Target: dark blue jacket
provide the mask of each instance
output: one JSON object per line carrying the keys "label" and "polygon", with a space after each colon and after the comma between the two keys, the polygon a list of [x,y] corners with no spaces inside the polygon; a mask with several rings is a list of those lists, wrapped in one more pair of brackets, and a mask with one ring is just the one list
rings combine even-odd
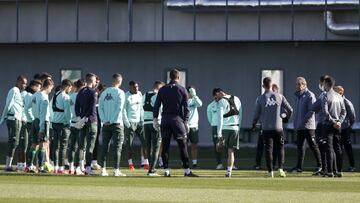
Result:
{"label": "dark blue jacket", "polygon": [[183,121],[188,122],[189,118],[189,112],[187,100],[188,100],[188,94],[185,88],[181,86],[175,81],[171,81],[171,82],[160,89],[154,106],[153,113],[154,118],[158,118],[160,106],[163,105],[162,114],[162,121],[168,119],[172,119],[178,117],[182,119]]}
{"label": "dark blue jacket", "polygon": [[97,95],[96,91],[88,87],[85,87],[79,91],[76,100],[75,106],[75,110],[76,116],[81,117],[81,118],[85,117],[89,118],[90,123],[91,122],[97,122],[97,112],[96,108],[97,100]]}

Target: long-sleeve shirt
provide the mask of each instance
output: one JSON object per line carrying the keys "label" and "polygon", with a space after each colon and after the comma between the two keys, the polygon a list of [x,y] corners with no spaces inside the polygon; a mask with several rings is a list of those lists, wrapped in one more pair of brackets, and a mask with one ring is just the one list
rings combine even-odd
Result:
{"label": "long-sleeve shirt", "polygon": [[322,111],[321,110],[321,103],[323,98],[326,93],[325,91],[321,93],[314,104],[313,103],[312,109],[317,115],[317,116],[316,120],[317,118],[318,123],[321,123],[324,118],[324,115]]}
{"label": "long-sleeve shirt", "polygon": [[312,110],[312,107],[316,100],[315,96],[310,90],[306,89],[304,91],[295,93],[296,101],[294,116],[294,129],[297,130],[303,130],[308,129],[312,130],[316,129],[315,118],[315,114]]}
{"label": "long-sleeve shirt", "polygon": [[187,100],[188,100],[188,94],[186,89],[180,85],[175,81],[171,81],[171,82],[160,89],[156,100],[153,112],[154,114],[154,118],[158,118],[161,105],[163,105],[162,117],[162,121],[169,119],[177,118],[177,117],[181,119],[185,122],[188,122],[189,118],[189,112]]}
{"label": "long-sleeve shirt", "polygon": [[143,103],[142,94],[139,90],[137,93],[138,94],[132,94],[129,90],[125,95],[125,102],[123,114],[124,123],[126,127],[130,127],[130,123],[137,123],[142,122],[144,121],[143,116],[144,112],[143,107]]}
{"label": "long-sleeve shirt", "polygon": [[97,95],[96,91],[88,87],[83,87],[78,93],[75,104],[75,112],[77,117],[81,117],[82,118],[87,117],[91,123],[99,122],[97,120],[97,112],[96,108],[97,100]]}
{"label": "long-sleeve shirt", "polygon": [[324,117],[322,121],[323,124],[332,125],[337,123],[338,122],[343,123],[345,119],[346,115],[346,110],[344,102],[344,100],[341,96],[341,95],[336,92],[332,89],[330,89],[324,96],[322,100],[321,105],[322,112],[324,115]]}
{"label": "long-sleeve shirt", "polygon": [[4,122],[5,119],[11,120],[15,120],[15,119],[20,121],[22,120],[23,112],[23,99],[21,95],[20,89],[17,87],[12,87],[14,88],[10,89],[7,95],[6,102],[0,121],[0,124]]}
{"label": "long-sleeve shirt", "polygon": [[77,117],[76,115],[75,108],[76,98],[78,93],[77,92],[73,92],[69,94],[70,98],[70,102],[71,114],[71,119],[72,123],[75,122],[76,122],[75,119]]}
{"label": "long-sleeve shirt", "polygon": [[207,110],[207,117],[208,121],[211,126],[217,126],[218,119],[217,118],[217,103],[215,100],[213,101],[208,105]]}
{"label": "long-sleeve shirt", "polygon": [[356,115],[354,107],[351,101],[349,100],[345,97],[342,98],[344,98],[344,102],[347,114],[346,115],[344,122],[342,124],[342,129],[351,128],[355,122],[356,118]]}
{"label": "long-sleeve shirt", "polygon": [[115,87],[110,87],[105,90],[100,96],[99,101],[99,106],[98,108],[100,119],[103,123],[118,124],[122,126],[124,125],[123,122],[123,113],[125,101],[125,95],[124,91],[119,88]]}
{"label": "long-sleeve shirt", "polygon": [[29,92],[28,91],[24,98],[24,112],[26,117],[26,121],[29,123],[33,122],[34,118],[34,116],[32,110],[32,104],[33,94]]}
{"label": "long-sleeve shirt", "polygon": [[253,122],[253,125],[257,123],[261,119],[260,123],[263,131],[283,131],[283,122],[281,114],[283,108],[287,114],[287,118],[291,117],[293,110],[289,103],[287,101],[285,97],[277,93],[271,91],[267,91],[256,99],[255,110]]}
{"label": "long-sleeve shirt", "polygon": [[189,116],[189,127],[192,128],[197,128],[198,126],[199,119],[198,108],[202,106],[202,102],[198,96],[194,96],[188,100]]}
{"label": "long-sleeve shirt", "polygon": [[[54,101],[56,106],[59,110],[63,110],[63,112],[57,111],[55,109],[51,109],[53,110],[52,123],[60,123],[66,125],[70,125],[71,121],[71,102],[70,97],[67,93],[63,91],[60,91],[55,93],[56,97],[56,101]],[[54,95],[54,97],[53,100],[55,97]]]}
{"label": "long-sleeve shirt", "polygon": [[241,123],[242,119],[242,107],[240,99],[238,97],[234,96],[234,101],[236,108],[239,112],[238,115],[235,115],[224,118],[224,115],[228,113],[230,110],[230,104],[228,100],[229,98],[230,100],[231,95],[225,95],[224,98],[220,99],[217,104],[217,122],[218,120],[217,127],[217,134],[220,135],[222,134],[222,130],[240,130]]}
{"label": "long-sleeve shirt", "polygon": [[39,127],[40,128],[39,132],[46,133],[46,123],[50,121],[50,108],[48,95],[41,91],[39,92],[38,92],[33,95],[32,106],[33,114],[36,119],[39,119],[40,122]]}

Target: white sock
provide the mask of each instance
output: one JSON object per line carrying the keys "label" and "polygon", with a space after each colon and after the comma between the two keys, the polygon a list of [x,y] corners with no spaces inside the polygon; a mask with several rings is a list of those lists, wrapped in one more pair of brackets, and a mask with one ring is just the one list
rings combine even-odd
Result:
{"label": "white sock", "polygon": [[9,167],[9,169],[12,165],[13,158],[12,157],[8,157],[8,162],[7,167]]}
{"label": "white sock", "polygon": [[62,166],[60,167],[59,168],[60,171],[64,171],[64,166]]}
{"label": "white sock", "polygon": [[232,171],[232,167],[228,166],[227,169],[227,170],[230,174]]}
{"label": "white sock", "polygon": [[26,162],[24,162],[23,165],[24,168],[28,167],[27,166]]}
{"label": "white sock", "polygon": [[195,165],[197,164],[197,160],[192,160],[192,164]]}
{"label": "white sock", "polygon": [[72,169],[74,168],[74,163],[72,162],[70,163],[69,164],[69,168]]}
{"label": "white sock", "polygon": [[141,156],[141,162],[143,165],[145,161],[144,156]]}
{"label": "white sock", "polygon": [[129,165],[133,165],[133,163],[132,159],[129,159],[128,162]]}
{"label": "white sock", "polygon": [[188,167],[187,169],[184,169],[184,173],[188,175],[188,173],[189,175],[191,171]]}
{"label": "white sock", "polygon": [[149,165],[149,163],[148,159],[145,159],[144,162],[144,164]]}

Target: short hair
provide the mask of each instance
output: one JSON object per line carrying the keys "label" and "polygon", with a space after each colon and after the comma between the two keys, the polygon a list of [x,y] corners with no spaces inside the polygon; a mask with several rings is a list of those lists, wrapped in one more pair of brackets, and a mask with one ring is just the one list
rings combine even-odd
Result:
{"label": "short hair", "polygon": [[26,77],[22,75],[19,75],[17,78],[17,82],[23,82],[21,81],[26,80]]}
{"label": "short hair", "polygon": [[322,84],[324,82],[326,78],[330,78],[332,76],[326,75],[322,75],[319,79],[319,80]]}
{"label": "short hair", "polygon": [[335,80],[331,77],[327,77],[329,78],[325,78],[324,81],[325,86],[332,88],[335,86]]}
{"label": "short hair", "polygon": [[72,81],[68,79],[64,79],[61,84],[61,88],[65,88],[73,86],[73,82]]}
{"label": "short hair", "polygon": [[54,83],[52,79],[45,79],[43,83],[43,88],[46,89],[51,86],[54,86]]}
{"label": "short hair", "polygon": [[160,85],[164,85],[166,84],[162,81],[158,80],[154,82],[153,87],[160,86]]}
{"label": "short hair", "polygon": [[272,79],[269,77],[265,77],[263,80],[263,86],[266,88],[270,88],[270,83],[271,85]]}
{"label": "short hair", "polygon": [[114,73],[116,74],[113,74],[112,78],[115,80],[116,79],[121,78],[122,80],[122,75],[118,73]]}
{"label": "short hair", "polygon": [[61,85],[57,85],[54,89],[55,92],[61,91]]}
{"label": "short hair", "polygon": [[131,86],[136,86],[134,85],[139,84],[135,81],[133,80],[129,82],[130,87]]}
{"label": "short hair", "polygon": [[274,83],[273,85],[272,83],[272,89],[274,89],[278,91],[279,90],[279,86],[278,85]]}
{"label": "short hair", "polygon": [[76,81],[72,84],[78,89],[82,88],[81,87],[85,86],[85,82],[82,80],[80,79]]}
{"label": "short hair", "polygon": [[40,80],[43,81],[47,79],[51,79],[52,78],[52,74],[51,76],[50,74],[46,72],[42,72],[39,77]]}
{"label": "short hair", "polygon": [[31,80],[29,84],[29,88],[30,87],[38,85],[42,86],[42,82],[40,80],[34,79],[36,80]]}
{"label": "short hair", "polygon": [[303,77],[298,77],[297,80],[298,82],[299,80],[300,84],[305,85],[303,86],[307,86],[307,82],[305,78]]}
{"label": "short hair", "polygon": [[37,73],[33,76],[34,81],[35,80],[41,80],[41,76],[40,78],[41,74]]}
{"label": "short hair", "polygon": [[218,93],[223,92],[223,90],[221,88],[217,87],[218,88],[214,88],[212,92],[213,96],[214,96]]}
{"label": "short hair", "polygon": [[85,77],[85,78],[86,83],[91,83],[92,82],[92,78],[95,77],[96,79],[96,75],[93,73],[87,73]]}
{"label": "short hair", "polygon": [[170,71],[170,78],[171,80],[175,80],[179,78],[180,76],[180,72],[176,69],[174,69]]}
{"label": "short hair", "polygon": [[345,89],[341,86],[339,85],[334,87],[334,91],[340,94],[340,95],[344,95]]}

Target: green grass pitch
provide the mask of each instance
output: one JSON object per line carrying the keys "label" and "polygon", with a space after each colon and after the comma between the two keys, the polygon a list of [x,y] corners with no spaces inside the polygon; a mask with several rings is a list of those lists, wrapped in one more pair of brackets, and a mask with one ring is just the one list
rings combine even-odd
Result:
{"label": "green grass pitch", "polygon": [[[237,165],[240,166],[240,170],[233,171],[233,177],[229,179],[224,178],[225,172],[211,169],[214,166],[211,149],[200,149],[201,158],[199,162],[202,169],[193,170],[201,177],[197,178],[184,178],[182,169],[172,169],[172,178],[156,177],[146,177],[146,171],[140,169],[130,172],[127,168],[123,168],[122,172],[126,173],[128,177],[111,177],[112,169],[108,170],[110,177],[80,177],[64,175],[39,175],[19,173],[5,173],[0,165],[0,202],[317,202],[360,202],[360,173],[345,173],[345,178],[333,178],[311,177],[311,170],[313,162],[310,150],[307,154],[305,166],[309,171],[299,174],[287,173],[287,178],[276,177],[272,179],[266,177],[266,171],[254,171],[248,169],[253,165],[254,149],[242,149],[238,154]],[[295,161],[295,150],[287,148],[287,166],[292,167]],[[173,150],[171,168],[180,168],[177,153]],[[347,166],[346,158],[343,165]],[[359,157],[358,149],[355,155]]]}

